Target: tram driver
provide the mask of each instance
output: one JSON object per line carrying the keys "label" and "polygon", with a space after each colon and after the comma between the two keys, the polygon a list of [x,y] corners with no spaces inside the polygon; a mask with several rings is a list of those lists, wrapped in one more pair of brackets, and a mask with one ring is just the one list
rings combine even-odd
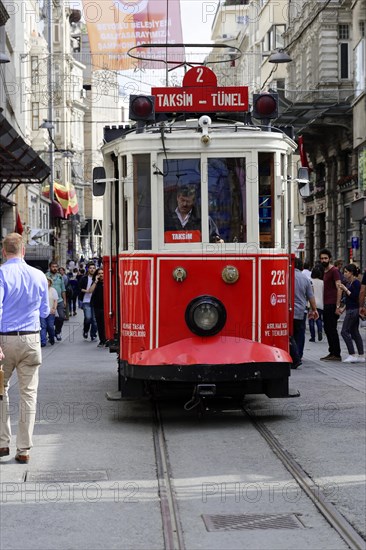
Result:
{"label": "tram driver", "polygon": [[[173,212],[169,212],[165,214],[165,231],[201,231],[201,218],[197,209],[196,202],[196,194],[195,187],[187,185],[178,188],[177,195],[177,206]],[[216,224],[209,215],[209,228],[210,242],[224,242],[221,238]]]}

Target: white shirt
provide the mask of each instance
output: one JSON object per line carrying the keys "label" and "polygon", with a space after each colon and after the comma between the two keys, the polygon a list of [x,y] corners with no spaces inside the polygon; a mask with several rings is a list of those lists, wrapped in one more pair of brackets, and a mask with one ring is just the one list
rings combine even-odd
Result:
{"label": "white shirt", "polygon": [[[84,293],[83,302],[84,303],[90,303],[92,295],[91,293]],[[89,289],[93,283],[93,278],[90,276],[88,276],[88,280],[86,290],[90,290]]]}
{"label": "white shirt", "polygon": [[324,293],[324,284],[323,280],[317,278],[313,278],[312,277],[311,282],[313,286],[315,300],[317,309],[323,310],[324,308],[324,301],[323,297]]}
{"label": "white shirt", "polygon": [[49,300],[49,305],[50,309],[57,309],[58,298],[58,294],[56,289],[55,288],[51,286],[48,290]]}

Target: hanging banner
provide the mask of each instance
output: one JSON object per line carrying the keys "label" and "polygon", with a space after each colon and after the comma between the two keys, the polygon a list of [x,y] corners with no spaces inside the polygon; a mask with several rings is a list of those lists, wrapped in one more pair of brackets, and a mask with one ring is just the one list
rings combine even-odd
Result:
{"label": "hanging banner", "polygon": [[[141,53],[141,56],[150,60],[141,61],[130,57],[126,53],[132,48],[137,47],[142,44],[173,44],[182,43],[182,32],[180,6],[180,0],[104,0],[100,2],[89,0],[83,0],[83,14],[87,27],[92,57],[92,65],[94,70],[106,69],[111,70],[126,70],[136,68],[165,68],[165,64],[156,60],[167,59],[167,48],[159,48],[134,50],[134,55]],[[177,64],[182,61],[179,51],[173,49],[169,53],[169,60],[173,56],[177,56]]]}
{"label": "hanging banner", "polygon": [[309,168],[309,165],[306,152],[305,152],[303,136],[299,136],[298,139],[298,146],[301,164],[302,168],[303,167]]}
{"label": "hanging banner", "polygon": [[18,234],[22,235],[22,234],[24,230],[23,224],[22,224],[19,212],[17,210],[16,212],[16,222],[14,232],[18,233]]}
{"label": "hanging banner", "polygon": [[[55,197],[62,208],[64,213],[65,218],[72,214],[77,214],[79,211],[76,192],[74,187],[71,183],[66,186],[54,181],[54,193]],[[49,184],[43,188],[42,194],[47,197],[49,197]]]}

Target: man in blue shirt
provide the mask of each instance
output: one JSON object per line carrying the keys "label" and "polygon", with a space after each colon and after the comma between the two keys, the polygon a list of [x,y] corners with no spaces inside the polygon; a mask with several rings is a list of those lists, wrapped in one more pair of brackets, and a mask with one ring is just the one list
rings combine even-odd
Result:
{"label": "man in blue shirt", "polygon": [[16,233],[9,233],[3,241],[3,255],[7,262],[0,267],[0,360],[3,360],[4,378],[4,393],[3,398],[0,402],[0,457],[8,456],[11,438],[11,428],[9,411],[8,388],[12,373],[16,368],[20,395],[19,421],[16,442],[17,446],[16,461],[23,464],[29,462],[29,450],[33,445],[32,440],[36,411],[38,380],[38,373],[41,362],[40,329],[40,317],[46,318],[49,314],[48,286],[46,277],[41,271],[26,264],[23,258],[25,250],[21,236]]}
{"label": "man in blue shirt", "polygon": [[295,278],[294,301],[293,335],[293,338],[296,344],[298,354],[293,357],[293,368],[296,368],[301,365],[301,361],[303,354],[305,339],[307,302],[310,304],[309,318],[316,320],[319,316],[317,309],[313,290],[310,279],[308,279],[306,275],[302,273],[303,265],[301,259],[295,257]]}

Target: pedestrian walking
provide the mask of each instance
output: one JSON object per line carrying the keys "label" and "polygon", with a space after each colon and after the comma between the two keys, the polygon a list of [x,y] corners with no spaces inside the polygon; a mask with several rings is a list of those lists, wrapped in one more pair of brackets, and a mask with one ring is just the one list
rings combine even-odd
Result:
{"label": "pedestrian walking", "polygon": [[361,282],[361,286],[359,298],[359,313],[362,319],[366,319],[366,271],[365,269]]}
{"label": "pedestrian walking", "polygon": [[[349,355],[343,362],[346,363],[363,363],[365,362],[363,341],[359,331],[359,299],[361,284],[357,277],[358,273],[357,268],[354,264],[348,264],[344,269],[344,275],[347,282],[346,285],[340,284],[345,296],[346,312],[342,327],[341,334],[346,344]],[[359,355],[355,354],[355,350],[353,342],[355,342],[357,349]]]}
{"label": "pedestrian walking", "polygon": [[65,321],[68,321],[70,317],[69,304],[69,298],[70,298],[72,294],[72,290],[70,286],[69,285],[69,278],[64,267],[60,267],[58,271],[62,277],[64,282],[66,298],[65,311]]}
{"label": "pedestrian walking", "polygon": [[58,265],[56,261],[51,261],[49,265],[49,270],[46,274],[46,277],[50,277],[52,280],[52,285],[56,290],[58,294],[57,315],[55,318],[55,337],[57,341],[62,341],[62,336],[61,332],[65,318],[66,298],[66,291],[63,277],[58,271]]}
{"label": "pedestrian walking", "polygon": [[337,324],[341,311],[341,300],[342,294],[340,270],[331,263],[332,256],[330,250],[325,248],[319,252],[319,258],[324,270],[323,280],[324,284],[324,300],[323,319],[324,331],[327,337],[329,354],[326,356],[319,359],[326,361],[341,361],[341,355],[340,342],[337,328]]}
{"label": "pedestrian walking", "polygon": [[86,265],[88,270],[86,275],[81,278],[80,283],[80,292],[79,296],[82,301],[82,306],[84,314],[83,336],[85,340],[88,338],[89,328],[90,330],[90,336],[92,341],[96,340],[97,334],[97,326],[94,312],[93,307],[91,303],[91,299],[93,290],[91,288],[93,284],[93,278],[95,271],[95,264],[92,262],[90,262]]}
{"label": "pedestrian walking", "polygon": [[85,269],[83,268],[79,268],[76,277],[76,279],[78,283],[78,308],[81,309],[82,309],[82,298],[80,290],[80,283],[81,279],[85,276]]}
{"label": "pedestrian walking", "polygon": [[41,271],[25,263],[24,259],[25,247],[21,236],[16,233],[9,233],[3,241],[3,255],[7,260],[0,268],[0,360],[3,360],[4,378],[4,393],[3,398],[0,402],[0,458],[10,454],[11,432],[8,391],[10,378],[16,369],[20,398],[19,420],[16,441],[17,450],[15,457],[16,461],[23,464],[29,462],[29,451],[33,445],[32,441],[36,412],[38,381],[38,374],[42,359],[40,341],[40,319],[48,316],[50,311],[49,304],[47,279]]}
{"label": "pedestrian walking", "polygon": [[309,318],[309,328],[311,337],[309,341],[314,343],[316,340],[316,335],[315,326],[317,327],[318,339],[321,342],[323,338],[323,313],[324,301],[323,297],[324,293],[323,270],[319,266],[315,266],[311,272],[311,281],[313,289],[317,309],[319,316],[316,320],[312,317]]}
{"label": "pedestrian walking", "polygon": [[41,329],[41,347],[45,347],[47,343],[47,333],[48,335],[50,344],[54,346],[55,340],[55,330],[54,326],[55,322],[55,316],[57,312],[57,307],[58,295],[56,289],[52,285],[52,279],[47,277],[50,314],[45,318],[40,317]]}
{"label": "pedestrian walking", "polygon": [[309,302],[311,309],[309,312],[309,318],[318,319],[318,314],[312,286],[310,280],[306,275],[302,273],[303,265],[301,259],[297,258],[295,260],[295,280],[294,303],[293,336],[293,338],[296,344],[298,354],[297,359],[297,363],[293,363],[293,367],[296,368],[300,365],[303,354],[305,340],[306,320],[307,302]]}
{"label": "pedestrian walking", "polygon": [[72,270],[74,271],[69,274],[69,286],[71,290],[70,295],[68,299],[69,307],[69,312],[70,316],[76,316],[77,314],[77,309],[76,305],[79,293],[79,282],[77,278],[78,271],[77,267]]}
{"label": "pedestrian walking", "polygon": [[343,265],[344,263],[342,259],[338,259],[334,261],[334,267],[337,268],[340,274],[341,283],[346,283],[346,280],[343,273]]}
{"label": "pedestrian walking", "polygon": [[308,278],[310,279],[311,277],[311,272],[310,263],[308,262],[304,262],[303,267],[302,273]]}
{"label": "pedestrian walking", "polygon": [[93,308],[96,320],[99,338],[99,342],[97,347],[104,347],[106,342],[105,330],[104,317],[104,279],[103,268],[98,268],[94,275],[94,281],[92,287],[92,291],[91,304]]}

